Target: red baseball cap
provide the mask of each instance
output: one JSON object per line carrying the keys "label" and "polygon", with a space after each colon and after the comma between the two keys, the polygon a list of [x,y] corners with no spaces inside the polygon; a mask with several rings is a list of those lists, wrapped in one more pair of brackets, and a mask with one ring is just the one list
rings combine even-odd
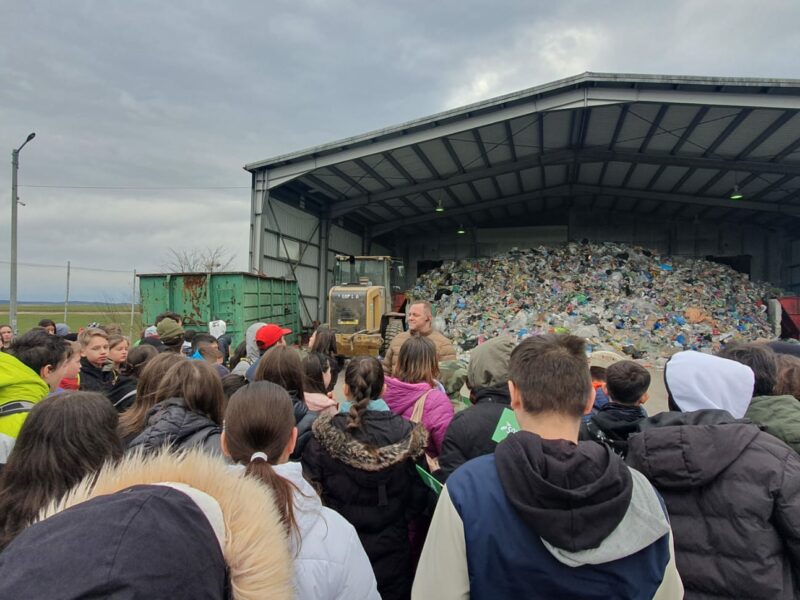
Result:
{"label": "red baseball cap", "polygon": [[276,344],[284,335],[291,334],[292,330],[287,328],[283,328],[275,324],[266,324],[258,330],[255,337],[256,343],[260,350],[265,350]]}

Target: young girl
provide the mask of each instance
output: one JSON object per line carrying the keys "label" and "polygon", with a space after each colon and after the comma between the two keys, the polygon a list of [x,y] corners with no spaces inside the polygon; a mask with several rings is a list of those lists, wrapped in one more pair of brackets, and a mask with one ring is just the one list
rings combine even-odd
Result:
{"label": "young girl", "polygon": [[287,462],[297,439],[292,403],[287,392],[278,385],[258,380],[232,394],[226,410],[222,444],[223,452],[244,469],[247,475],[258,478],[271,488],[290,538],[295,568],[294,580],[298,599],[379,599],[373,572],[368,559],[353,527],[338,513],[322,506],[318,494],[303,478],[301,464]]}
{"label": "young girl", "polygon": [[312,353],[319,353],[326,356],[331,370],[331,379],[325,392],[331,392],[334,390],[340,370],[340,366],[336,357],[337,353],[336,335],[334,331],[324,326],[320,326],[314,331],[309,340],[309,351]]}
{"label": "young girl", "polygon": [[187,360],[179,356],[179,361],[166,372],[154,395],[155,404],[147,414],[145,428],[128,445],[129,450],[141,449],[145,452],[153,452],[166,445],[178,451],[198,447],[212,454],[221,454],[220,436],[225,397],[220,378],[210,365],[203,361]]}
{"label": "young girl", "polygon": [[292,402],[296,424],[299,433],[298,440],[292,459],[298,459],[311,436],[311,428],[314,421],[317,417],[317,413],[309,410],[305,402],[305,376],[302,362],[297,352],[285,346],[274,346],[265,353],[256,370],[255,380],[272,382],[282,387],[288,392]]}
{"label": "young girl", "polygon": [[46,398],[37,403],[28,415],[0,479],[0,551],[31,522],[45,505],[58,499],[86,476],[100,470],[104,462],[119,459],[123,453],[121,441],[116,431],[118,415],[106,398],[101,394],[93,392],[66,392]]}
{"label": "young girl", "polygon": [[321,413],[326,412],[334,415],[338,410],[338,404],[333,398],[333,393],[328,391],[331,384],[332,372],[331,366],[327,356],[317,352],[312,352],[303,359],[303,365],[305,372],[305,385],[304,398],[309,410]]}
{"label": "young girl", "polygon": [[345,371],[344,393],[348,402],[336,416],[322,415],[315,421],[312,437],[303,454],[302,461],[306,476],[321,488],[324,503],[344,516],[355,528],[373,567],[381,596],[386,600],[409,598],[413,576],[409,537],[409,522],[426,507],[427,491],[416,471],[415,462],[423,453],[429,437],[424,428],[388,411],[380,398],[385,385],[382,366],[375,358],[357,357],[350,361]]}
{"label": "young girl", "polygon": [[123,369],[127,362],[129,346],[129,342],[127,338],[121,335],[110,335],[108,338],[109,351],[108,349],[108,358],[111,363],[113,371],[118,375]]}
{"label": "young girl", "polygon": [[161,353],[148,361],[137,381],[136,392],[132,405],[120,416],[119,433],[126,446],[131,441],[144,429],[148,413],[156,402],[156,391],[170,368],[184,360],[174,353]]}
{"label": "young girl", "polygon": [[439,455],[446,431],[454,415],[454,409],[448,396],[437,385],[435,380],[439,373],[435,343],[423,336],[412,336],[401,345],[395,377],[387,377],[384,399],[393,413],[423,424],[430,434],[430,442],[426,452],[434,458]]}

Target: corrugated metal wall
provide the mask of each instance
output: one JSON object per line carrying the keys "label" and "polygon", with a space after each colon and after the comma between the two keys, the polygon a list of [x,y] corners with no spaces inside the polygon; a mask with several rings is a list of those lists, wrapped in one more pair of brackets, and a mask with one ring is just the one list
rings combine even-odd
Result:
{"label": "corrugated metal wall", "polygon": [[[316,319],[325,321],[325,306],[320,306],[320,264],[321,222],[317,216],[271,198],[264,218],[263,255],[261,259],[261,270],[265,275],[297,280],[300,297],[300,313],[303,323],[307,325]],[[361,255],[365,250],[362,237],[335,224],[331,224],[328,241],[328,273],[322,291],[326,293],[332,282],[335,254]],[[391,255],[390,249],[378,244],[373,244],[368,253],[375,255]]]}
{"label": "corrugated metal wall", "polygon": [[319,278],[319,245],[320,241],[319,220],[313,215],[275,200],[270,200],[271,210],[266,213],[261,270],[268,276],[292,279],[297,280],[300,297],[300,316],[305,325],[318,318]]}

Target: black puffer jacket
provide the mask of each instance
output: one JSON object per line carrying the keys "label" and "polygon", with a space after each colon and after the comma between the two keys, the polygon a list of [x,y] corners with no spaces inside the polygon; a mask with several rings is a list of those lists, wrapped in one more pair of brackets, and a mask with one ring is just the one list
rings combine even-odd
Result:
{"label": "black puffer jacket", "polygon": [[683,581],[686,599],[779,599],[800,598],[800,457],[781,441],[761,431],[754,425],[737,421],[723,410],[702,410],[688,413],[662,413],[640,423],[640,432],[629,439],[627,462],[646,476],[661,494],[667,506],[673,530],[677,567]]}
{"label": "black puffer jacket", "polygon": [[491,440],[504,409],[509,408],[510,400],[507,382],[493,387],[484,387],[473,390],[474,406],[456,414],[448,427],[438,459],[440,468],[435,473],[436,477],[443,482],[461,465],[474,458],[494,452],[498,442]]}
{"label": "black puffer jacket", "polygon": [[172,398],[157,404],[150,410],[147,417],[145,429],[128,444],[128,450],[142,449],[146,452],[152,452],[168,445],[174,449],[187,449],[198,446],[211,453],[221,455],[221,428],[204,414],[187,409],[182,398]]}
{"label": "black puffer jacket", "polygon": [[385,600],[409,598],[413,576],[409,538],[409,521],[426,507],[427,491],[415,470],[415,460],[422,455],[429,439],[425,429],[387,411],[365,411],[360,429],[346,430],[347,416],[342,414],[331,417],[327,415],[320,416],[313,425],[313,437],[306,446],[302,460],[306,477],[320,486],[323,503],[344,516],[355,528],[373,567],[381,597]]}

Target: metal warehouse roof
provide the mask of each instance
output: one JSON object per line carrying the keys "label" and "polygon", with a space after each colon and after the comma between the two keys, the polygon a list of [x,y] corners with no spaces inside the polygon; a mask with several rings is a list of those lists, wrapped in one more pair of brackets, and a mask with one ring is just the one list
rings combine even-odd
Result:
{"label": "metal warehouse roof", "polygon": [[[800,80],[757,79],[587,73],[388,128],[244,166],[254,174],[254,194],[267,191],[273,197],[364,229],[372,237],[412,231],[450,231],[457,226],[492,226],[533,224],[564,219],[568,209],[631,212],[656,218],[747,221],[775,227],[792,226],[800,215]],[[729,199],[735,185],[744,199]],[[444,213],[433,211],[441,203]]]}

